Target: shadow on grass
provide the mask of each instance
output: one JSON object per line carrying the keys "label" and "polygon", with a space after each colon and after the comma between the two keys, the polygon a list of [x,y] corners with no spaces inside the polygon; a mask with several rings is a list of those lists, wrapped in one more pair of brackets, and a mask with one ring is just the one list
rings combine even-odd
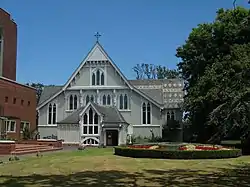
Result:
{"label": "shadow on grass", "polygon": [[238,166],[233,169],[226,169],[215,171],[211,174],[202,174],[202,171],[192,170],[182,170],[178,169],[174,170],[145,170],[140,173],[129,173],[121,171],[112,170],[106,171],[86,171],[72,174],[68,175],[37,175],[23,176],[17,177],[6,175],[8,176],[0,176],[0,186],[3,187],[24,187],[29,186],[64,187],[103,187],[112,186],[110,187],[148,186],[154,187],[160,186],[199,187],[208,186],[219,187],[223,186],[228,187],[235,187],[239,186],[243,187],[250,186],[250,166]]}

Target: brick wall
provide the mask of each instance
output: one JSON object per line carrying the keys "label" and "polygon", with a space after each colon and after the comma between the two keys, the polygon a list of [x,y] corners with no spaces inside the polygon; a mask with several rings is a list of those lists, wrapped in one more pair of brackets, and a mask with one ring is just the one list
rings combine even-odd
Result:
{"label": "brick wall", "polygon": [[[20,138],[20,123],[21,121],[25,121],[30,122],[30,126],[31,130],[37,129],[36,128],[36,90],[26,86],[22,85],[10,80],[2,78],[0,78],[0,105],[3,109],[2,114],[3,112],[2,116],[11,116],[16,122],[16,132],[14,133],[8,133],[7,135],[9,138],[18,139]],[[14,104],[14,100],[15,98],[15,102]]]}
{"label": "brick wall", "polygon": [[[2,29],[3,39],[4,37],[3,48],[3,64],[0,63],[0,65],[2,65],[2,76],[11,79],[15,81],[16,79],[16,66],[17,46],[17,26],[15,22],[13,21],[12,20],[10,14],[7,13],[7,12],[0,8],[0,28]],[[1,76],[1,72],[0,74]]]}

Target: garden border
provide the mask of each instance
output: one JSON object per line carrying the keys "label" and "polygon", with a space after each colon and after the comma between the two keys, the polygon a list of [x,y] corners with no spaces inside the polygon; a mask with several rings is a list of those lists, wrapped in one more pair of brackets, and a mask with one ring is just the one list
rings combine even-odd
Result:
{"label": "garden border", "polygon": [[235,158],[243,155],[240,149],[222,150],[205,150],[207,151],[201,150],[197,151],[189,150],[167,150],[147,149],[133,148],[117,146],[118,147],[114,147],[114,154],[120,156],[130,157],[137,158],[150,158],[171,159],[216,159],[231,158]]}

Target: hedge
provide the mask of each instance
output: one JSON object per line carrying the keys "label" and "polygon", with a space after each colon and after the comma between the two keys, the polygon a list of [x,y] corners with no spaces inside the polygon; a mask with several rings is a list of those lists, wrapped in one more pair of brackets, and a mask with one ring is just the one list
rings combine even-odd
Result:
{"label": "hedge", "polygon": [[147,149],[136,149],[125,147],[121,147],[117,146],[119,147],[114,147],[114,154],[116,155],[128,157],[139,158],[155,158],[176,159],[214,159],[231,158],[235,158],[241,156],[242,154],[240,149],[222,150],[199,151],[193,151],[167,150]]}

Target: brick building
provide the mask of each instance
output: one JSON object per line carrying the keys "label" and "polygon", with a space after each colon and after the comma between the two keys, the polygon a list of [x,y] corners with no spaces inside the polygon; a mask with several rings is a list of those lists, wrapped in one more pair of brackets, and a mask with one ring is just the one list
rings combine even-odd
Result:
{"label": "brick building", "polygon": [[12,20],[10,14],[0,8],[0,139],[7,136],[9,138],[16,139],[20,139],[22,136],[22,131],[25,126],[29,127],[31,131],[36,129],[36,90],[33,88],[16,82],[16,67],[17,45],[17,27],[16,23]]}

